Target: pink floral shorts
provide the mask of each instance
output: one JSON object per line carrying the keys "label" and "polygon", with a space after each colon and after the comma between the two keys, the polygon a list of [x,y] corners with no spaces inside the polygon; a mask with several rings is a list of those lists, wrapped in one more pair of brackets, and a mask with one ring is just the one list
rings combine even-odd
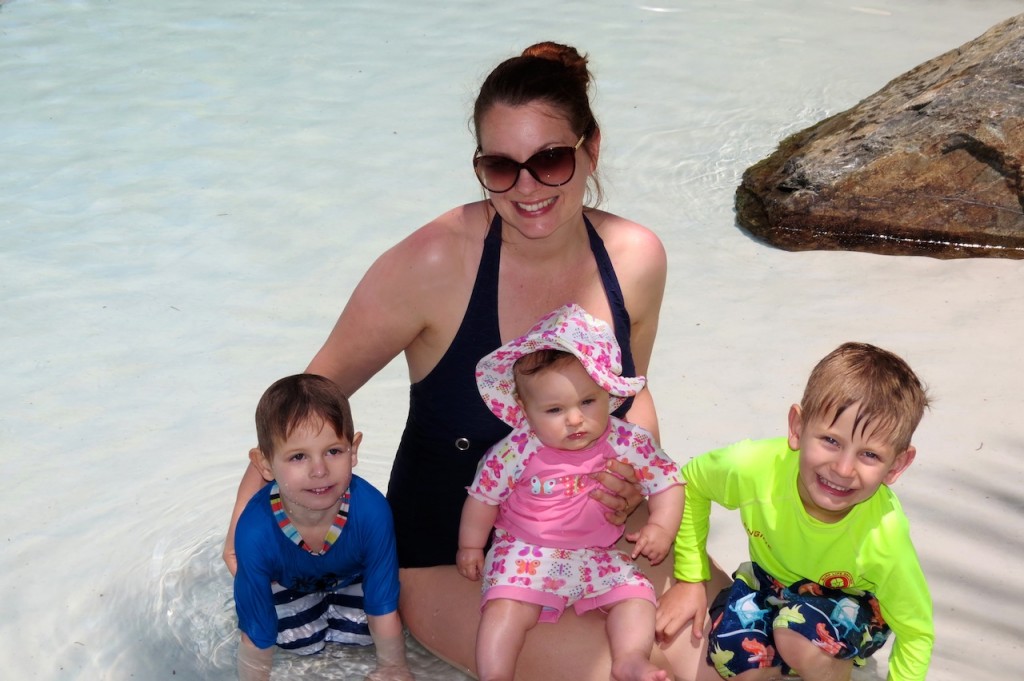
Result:
{"label": "pink floral shorts", "polygon": [[565,549],[540,547],[519,540],[503,530],[496,529],[493,545],[487,555],[484,566],[482,607],[492,599],[508,599],[537,604],[542,607],[539,622],[556,622],[566,607],[572,605],[578,614],[633,598],[640,598],[656,604],[653,585],[627,554],[614,548]]}

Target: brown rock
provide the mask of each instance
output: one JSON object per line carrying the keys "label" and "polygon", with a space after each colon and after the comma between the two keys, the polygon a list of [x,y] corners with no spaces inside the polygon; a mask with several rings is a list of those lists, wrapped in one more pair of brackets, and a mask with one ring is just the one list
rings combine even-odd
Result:
{"label": "brown rock", "polygon": [[997,25],[978,38],[913,69],[854,106],[782,141],[775,153],[746,170],[736,196],[738,223],[757,238],[787,250],[837,249],[945,258],[978,257],[1024,258],[1024,18],[1023,14]]}

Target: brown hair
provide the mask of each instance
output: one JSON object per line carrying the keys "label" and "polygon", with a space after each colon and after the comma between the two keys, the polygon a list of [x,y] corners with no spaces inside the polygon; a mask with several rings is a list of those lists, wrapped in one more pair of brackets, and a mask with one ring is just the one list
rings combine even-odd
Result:
{"label": "brown hair", "polygon": [[522,398],[519,378],[529,376],[533,376],[552,367],[567,364],[573,361],[579,361],[575,355],[567,351],[552,349],[541,349],[520,357],[513,365],[513,374],[516,384],[516,393]]}
{"label": "brown hair", "polygon": [[312,374],[299,374],[279,379],[265,391],[258,404],[255,416],[258,444],[259,448],[267,458],[271,458],[275,447],[286,440],[296,427],[311,421],[331,426],[338,435],[351,442],[354,436],[354,425],[347,397],[335,383],[324,377]]}
{"label": "brown hair", "polygon": [[801,402],[804,421],[832,414],[833,422],[851,405],[859,403],[854,427],[864,431],[870,423],[876,424],[877,432],[888,438],[898,454],[906,450],[929,402],[926,388],[903,359],[890,352],[869,344],[849,342],[838,347],[819,362],[811,372]]}
{"label": "brown hair", "polygon": [[532,376],[554,365],[566,363],[570,360],[577,360],[576,356],[571,352],[553,349],[541,349],[520,357],[513,365],[514,376]]}
{"label": "brown hair", "polygon": [[[590,104],[589,91],[592,77],[587,65],[587,57],[570,46],[548,41],[535,44],[525,49],[521,55],[505,60],[492,70],[482,84],[474,105],[473,119],[474,131],[479,146],[481,120],[494,105],[522,106],[541,101],[561,112],[575,135],[588,137],[585,147],[599,128]],[[600,183],[592,176],[594,183],[593,194],[599,204],[602,197]]]}

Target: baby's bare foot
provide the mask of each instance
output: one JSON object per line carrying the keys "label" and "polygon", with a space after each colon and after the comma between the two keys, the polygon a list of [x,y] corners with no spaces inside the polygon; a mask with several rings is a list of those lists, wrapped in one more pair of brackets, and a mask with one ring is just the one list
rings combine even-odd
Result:
{"label": "baby's bare foot", "polygon": [[616,681],[673,681],[673,678],[668,672],[657,667],[646,656],[639,655],[615,659],[612,666],[612,678]]}

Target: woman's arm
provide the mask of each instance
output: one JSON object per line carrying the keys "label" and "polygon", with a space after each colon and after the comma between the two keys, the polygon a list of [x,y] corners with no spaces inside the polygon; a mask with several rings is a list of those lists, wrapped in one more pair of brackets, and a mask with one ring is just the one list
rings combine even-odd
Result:
{"label": "woman's arm", "polygon": [[[667,258],[662,243],[652,231],[635,223],[609,214],[599,221],[599,232],[606,245],[615,270],[631,321],[630,341],[636,374],[647,376],[648,386],[636,395],[625,419],[648,430],[656,441],[660,440],[657,414],[651,390],[651,382],[648,373],[658,326],[667,273]],[[621,524],[645,500],[631,466],[613,460],[607,467],[610,472],[595,474],[596,479],[602,484],[591,495],[610,509],[606,516],[610,522]]]}
{"label": "woman's arm", "polygon": [[[422,329],[423,317],[408,310],[408,306],[413,305],[408,295],[403,294],[404,300],[394,306],[409,313],[397,319],[393,313],[385,312],[375,316],[369,312],[376,306],[387,307],[383,302],[392,285],[382,273],[387,267],[397,267],[397,256],[386,254],[371,267],[353,294],[324,345],[307,368],[307,372],[327,376],[339,384],[348,396],[396,356]],[[238,518],[251,497],[266,483],[251,462],[244,473],[238,489],[223,549],[223,558],[232,576],[237,569],[234,546],[234,533]]]}
{"label": "woman's arm", "polygon": [[328,337],[305,371],[328,377],[335,381],[349,397],[393,359],[408,349],[431,324],[431,302],[423,297],[423,268],[409,252],[413,244],[423,239],[414,234],[385,253],[370,267],[351,295]]}
{"label": "woman's arm", "polygon": [[417,230],[380,256],[371,266],[353,292],[324,344],[306,370],[335,380],[349,397],[400,353],[405,355],[412,383],[420,380],[436,365],[454,338],[471,293],[485,232],[473,222],[474,210],[470,207],[461,207],[443,215]]}
{"label": "woman's arm", "polygon": [[[371,266],[353,292],[327,339],[305,371],[332,378],[349,397],[368,380],[401,353],[405,352],[413,380],[418,380],[439,360],[458,326],[458,304],[464,304],[462,289],[466,287],[464,253],[473,238],[464,228],[463,209],[456,209],[421,228],[380,256]],[[249,465],[240,483],[225,542],[223,557],[233,575],[236,565],[233,545],[234,529],[238,517],[251,497],[263,484],[261,476]],[[454,317],[454,326],[448,321]]]}
{"label": "woman's arm", "polygon": [[[233,577],[237,571],[237,559],[234,544],[235,529],[239,518],[246,505],[253,495],[267,483],[258,469],[250,462],[244,473],[238,489],[225,540],[222,557]],[[253,453],[259,451],[255,449],[250,451],[250,459]]]}
{"label": "woman's arm", "polygon": [[[426,323],[421,310],[417,311],[413,295],[400,290],[396,293],[394,281],[404,281],[402,276],[394,276],[393,281],[384,275],[387,269],[409,272],[399,264],[404,256],[401,249],[397,247],[384,255],[372,266],[351,296],[329,337],[305,371],[332,378],[348,396],[402,351],[422,330]],[[232,576],[237,569],[234,546],[234,533],[238,518],[250,499],[266,482],[251,463],[246,469],[240,482],[223,549],[223,558]],[[393,305],[384,303],[390,295],[395,298]],[[379,314],[372,314],[375,307],[380,309]]]}
{"label": "woman's arm", "polygon": [[610,252],[631,322],[630,341],[635,368],[638,375],[646,376],[648,380],[647,388],[637,395],[627,415],[627,420],[644,428],[653,434],[656,441],[660,441],[657,415],[651,390],[650,365],[657,333],[667,274],[667,258],[662,243],[652,231],[628,221],[612,242]]}

